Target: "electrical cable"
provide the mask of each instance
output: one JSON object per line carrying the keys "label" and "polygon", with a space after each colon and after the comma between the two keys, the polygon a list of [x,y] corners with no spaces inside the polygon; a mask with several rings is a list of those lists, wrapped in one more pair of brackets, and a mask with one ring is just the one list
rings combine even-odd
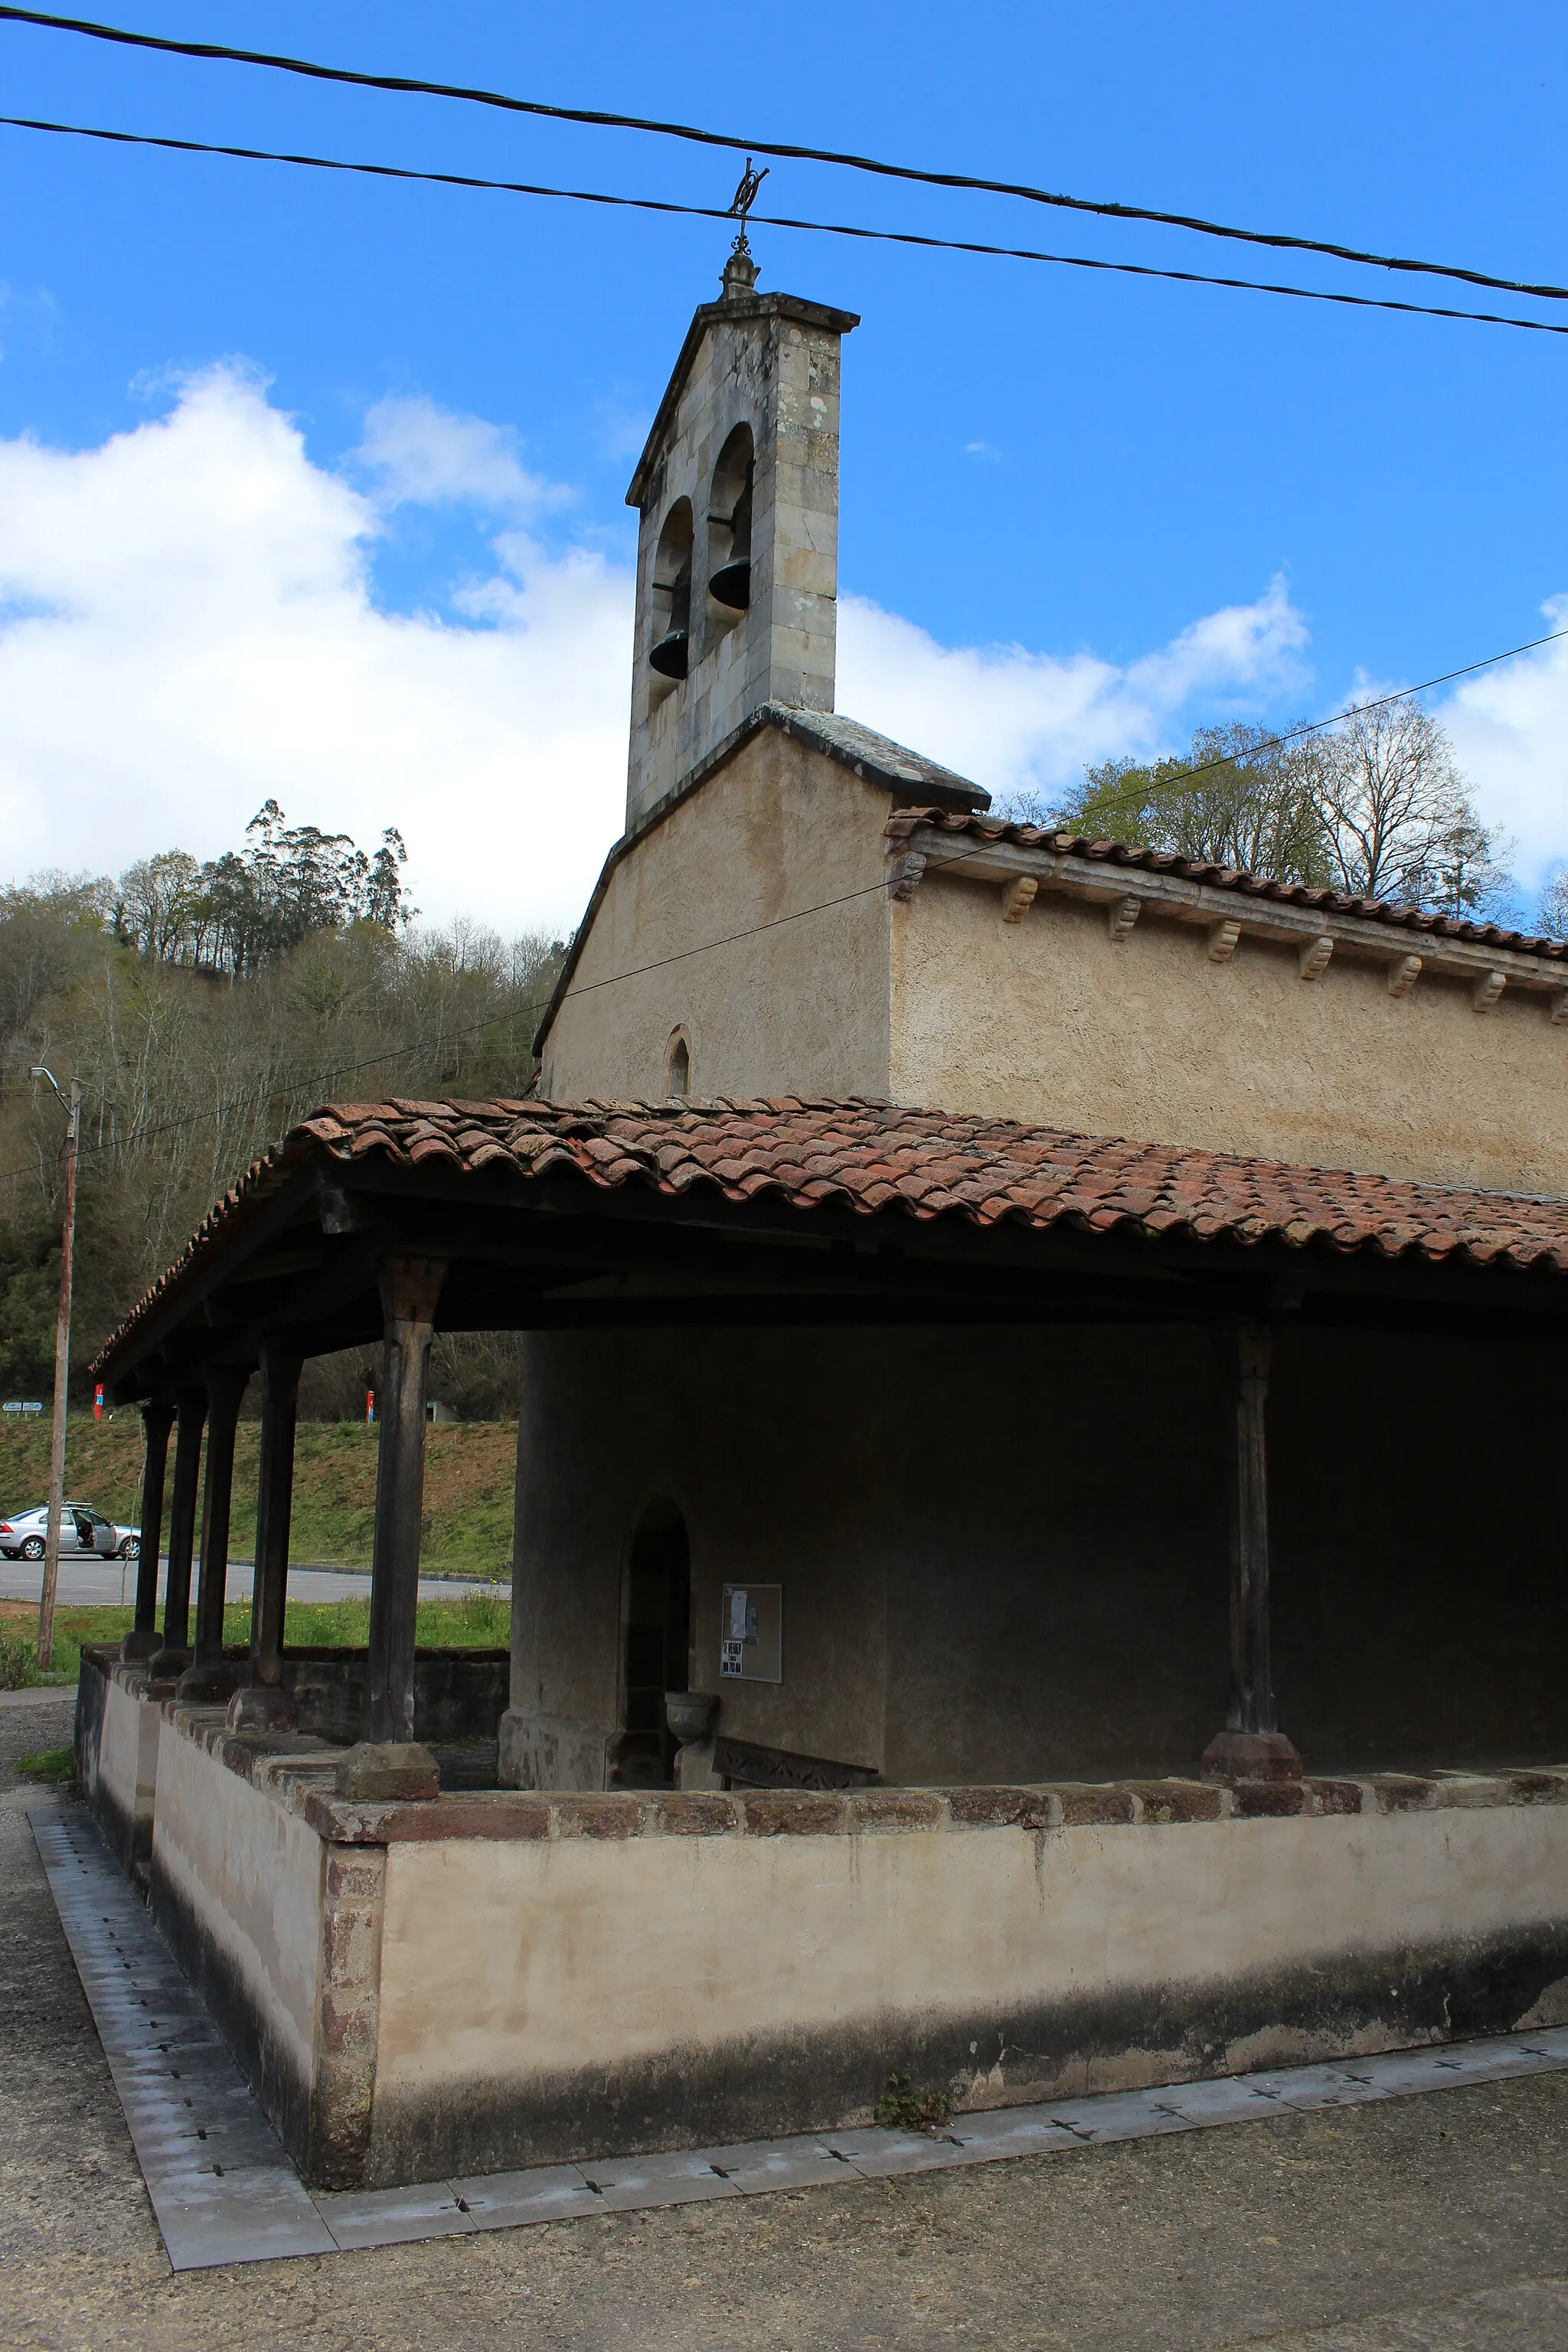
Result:
{"label": "electrical cable", "polygon": [[0,19],[63,31],[105,42],[202,60],[247,64],[314,79],[402,94],[425,95],[585,126],[627,130],[726,150],[815,163],[931,186],[997,194],[1063,209],[1171,226],[1209,236],[1319,254],[1363,266],[1445,277],[1491,289],[1552,299],[1568,299],[1568,287],[1534,284],[1463,268],[1368,251],[1328,241],[1240,228],[1197,216],[1114,202],[1083,199],[1025,184],[895,164],[863,155],[722,133],[676,122],[524,100],[489,89],[326,66],[290,56],[142,34],[101,23],[9,5],[0,5]]}
{"label": "electrical cable", "polygon": [[[561,1002],[642,977],[805,918],[886,891],[886,878],[637,967],[569,987]],[[1328,729],[1362,711],[1384,708],[1568,637],[1567,627],[1372,701],[1355,704],[1320,721],[1305,723],[1251,747],[1261,751]],[[408,1041],[348,1064],[319,1070],[290,1087],[313,1087],[439,1045],[444,1046],[489,1029],[516,1024],[547,1008],[554,992],[457,1030],[443,1032],[436,1040]],[[79,1143],[79,1159],[135,1147],[161,1134],[184,1129],[226,1115],[223,1108],[162,1123],[106,1144]],[[1152,786],[1150,793],[1165,792],[1232,762],[1223,758],[1188,767]],[[993,844],[985,840],[973,848],[927,861],[927,872],[942,872],[987,852]],[[0,1171],[0,1181],[37,1172],[31,1163]]]}
{"label": "electrical cable", "polygon": [[[1358,295],[981,243],[752,213],[751,225],[1068,267],[1097,272],[1263,293],[1328,303],[1568,335],[1565,324]],[[531,196],[539,196],[726,222],[735,217],[729,209],[594,192],[290,153],[0,115],[0,125],[123,144]]]}

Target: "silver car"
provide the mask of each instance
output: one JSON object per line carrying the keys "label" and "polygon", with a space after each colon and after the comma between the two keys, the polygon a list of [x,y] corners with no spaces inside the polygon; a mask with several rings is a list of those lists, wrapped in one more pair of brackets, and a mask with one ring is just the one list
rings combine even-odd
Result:
{"label": "silver car", "polygon": [[[140,1528],[117,1525],[89,1507],[68,1501],[63,1507],[60,1533],[60,1557],[89,1555],[134,1559],[140,1558]],[[9,1559],[40,1559],[45,1556],[48,1510],[43,1506],[24,1514],[14,1514],[0,1521],[0,1556]]]}

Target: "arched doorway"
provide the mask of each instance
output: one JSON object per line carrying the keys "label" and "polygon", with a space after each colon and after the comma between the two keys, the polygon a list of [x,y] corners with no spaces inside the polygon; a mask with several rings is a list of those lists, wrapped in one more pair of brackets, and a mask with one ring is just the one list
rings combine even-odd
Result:
{"label": "arched doorway", "polygon": [[633,1537],[627,1561],[623,1661],[623,1727],[616,1779],[622,1787],[673,1786],[676,1743],[665,1726],[665,1693],[688,1689],[690,1622],[690,1550],[684,1520],[675,1505],[660,1500],[646,1510]]}

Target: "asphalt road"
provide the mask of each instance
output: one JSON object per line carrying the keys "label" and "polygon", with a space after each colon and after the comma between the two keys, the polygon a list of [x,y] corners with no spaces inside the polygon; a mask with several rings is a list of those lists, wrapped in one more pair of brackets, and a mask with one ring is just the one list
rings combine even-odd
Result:
{"label": "asphalt road", "polygon": [[[56,1605],[113,1605],[134,1601],[137,1575],[136,1562],[85,1559],[61,1559]],[[289,1597],[304,1602],[368,1597],[371,1584],[369,1571],[290,1566]],[[0,1561],[0,1599],[39,1599],[42,1562]],[[421,1578],[419,1591],[421,1599],[453,1597],[468,1590],[492,1591],[488,1581],[442,1578]],[[229,1561],[225,1599],[231,1603],[248,1606],[252,1589],[252,1563]],[[160,1562],[159,1594],[162,1601],[167,1562]]]}
{"label": "asphalt road", "polygon": [[0,2339],[17,2352],[205,2352],[232,2342],[256,2352],[921,2352],[953,2346],[1020,2352],[1568,2352],[1568,2075],[1550,2076],[963,2170],[275,2264],[172,2276],[21,1807],[36,1800],[7,1760],[68,1737],[69,1700],[0,1713]]}

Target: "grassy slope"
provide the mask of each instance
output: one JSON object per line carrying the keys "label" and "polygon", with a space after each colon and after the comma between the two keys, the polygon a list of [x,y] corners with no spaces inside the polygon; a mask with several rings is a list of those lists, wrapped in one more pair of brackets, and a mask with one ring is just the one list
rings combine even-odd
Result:
{"label": "grassy slope", "polygon": [[[49,1675],[39,1678],[36,1669],[37,1606],[32,1602],[0,1601],[0,1687],[20,1687],[41,1680],[75,1685],[83,1643],[119,1642],[130,1629],[134,1612],[128,1607],[67,1607],[58,1612]],[[416,1640],[421,1647],[507,1648],[510,1642],[510,1596],[468,1593],[453,1601],[422,1601],[417,1610]],[[370,1607],[367,1600],[329,1603],[289,1603],[286,1613],[285,1640],[288,1645],[366,1646]],[[231,1606],[225,1613],[226,1643],[245,1643],[249,1638],[249,1609]]]}
{"label": "grassy slope", "polygon": [[[423,1565],[500,1577],[511,1560],[516,1427],[515,1423],[433,1424],[427,1433]],[[357,1423],[301,1423],[298,1432],[290,1552],[296,1563],[367,1567],[370,1563],[378,1433]],[[72,1416],[68,1437],[67,1494],[120,1521],[135,1520],[143,1458],[140,1416],[123,1410],[110,1421]],[[46,1415],[23,1424],[16,1415],[0,1419],[0,1511],[26,1509],[46,1500],[49,1431]],[[258,1423],[242,1423],[237,1449],[232,1554],[238,1559],[253,1556]]]}

